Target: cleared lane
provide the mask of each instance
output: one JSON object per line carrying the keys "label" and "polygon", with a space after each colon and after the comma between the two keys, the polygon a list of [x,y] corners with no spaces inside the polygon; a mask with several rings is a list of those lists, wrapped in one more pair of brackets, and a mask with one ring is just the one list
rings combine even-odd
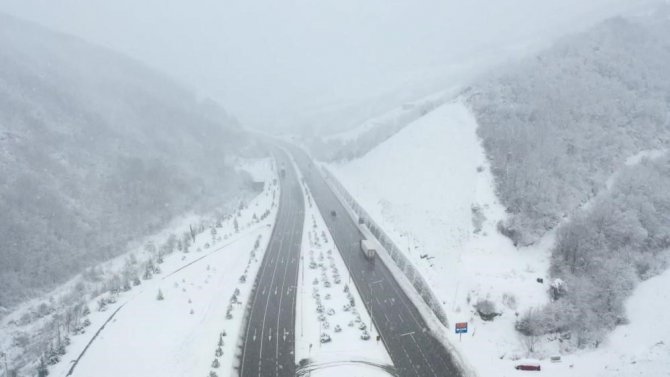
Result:
{"label": "cleared lane", "polygon": [[285,153],[278,150],[274,153],[279,166],[283,166],[286,173],[280,180],[281,187],[277,220],[263,260],[261,268],[256,278],[256,289],[251,302],[251,311],[246,325],[244,342],[240,366],[239,375],[245,377],[273,376],[290,377],[294,376],[296,367],[294,354],[295,344],[295,317],[296,289],[298,274],[298,267],[304,219],[304,204],[301,190],[294,167]]}
{"label": "cleared lane", "polygon": [[[402,376],[460,376],[460,372],[455,366],[449,353],[430,333],[422,317],[396,281],[392,274],[380,260],[373,262],[366,259],[360,250],[360,241],[364,238],[357,226],[346,213],[345,209],[314,166],[310,158],[300,148],[288,147],[305,179],[335,241],[356,286],[376,326],[398,372]],[[331,216],[331,210],[335,210],[336,216]]]}

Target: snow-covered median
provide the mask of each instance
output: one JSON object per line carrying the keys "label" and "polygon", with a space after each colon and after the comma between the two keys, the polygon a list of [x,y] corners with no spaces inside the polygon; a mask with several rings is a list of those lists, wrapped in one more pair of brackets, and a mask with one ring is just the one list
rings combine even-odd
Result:
{"label": "snow-covered median", "polygon": [[346,375],[389,376],[382,367],[392,366],[392,362],[382,342],[377,340],[378,334],[356,288],[322,217],[307,188],[303,184],[303,190],[306,200],[306,211],[301,254],[296,315],[296,362],[308,364],[304,371],[311,370],[312,376],[341,376]]}

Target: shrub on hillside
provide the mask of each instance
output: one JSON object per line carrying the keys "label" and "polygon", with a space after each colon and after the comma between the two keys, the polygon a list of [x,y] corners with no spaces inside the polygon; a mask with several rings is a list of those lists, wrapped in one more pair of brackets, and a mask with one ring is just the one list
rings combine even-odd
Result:
{"label": "shrub on hillside", "polygon": [[480,317],[485,321],[489,321],[493,320],[497,316],[501,314],[496,311],[496,307],[494,303],[487,299],[480,299],[475,303],[474,307]]}
{"label": "shrub on hillside", "polygon": [[[670,189],[670,155],[656,160],[647,160],[623,170],[608,192],[601,195],[586,209],[575,216],[558,230],[556,244],[552,253],[551,274],[562,279],[564,288],[533,320],[543,324],[532,328],[541,328],[544,333],[567,332],[572,334],[577,346],[597,346],[606,332],[625,321],[624,301],[630,294],[638,281],[653,276],[666,268],[666,255],[670,245]],[[524,332],[529,327],[525,325],[516,328]]]}

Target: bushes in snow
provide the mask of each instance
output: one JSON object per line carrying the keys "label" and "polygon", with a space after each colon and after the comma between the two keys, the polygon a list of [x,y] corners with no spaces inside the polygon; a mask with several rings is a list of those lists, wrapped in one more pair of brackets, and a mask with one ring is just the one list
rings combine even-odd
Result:
{"label": "bushes in snow", "polygon": [[487,299],[479,299],[474,306],[474,307],[480,318],[485,321],[489,321],[493,320],[497,316],[501,314],[496,311],[495,304],[491,301]]}
{"label": "bushes in snow", "polygon": [[581,347],[598,345],[604,334],[618,324],[625,323],[624,301],[629,295],[638,281],[652,276],[667,268],[667,251],[670,245],[670,155],[656,160],[643,160],[640,164],[624,168],[609,191],[602,194],[586,209],[578,213],[558,230],[556,244],[552,255],[551,274],[561,279],[551,284],[550,293],[553,301],[538,312],[531,322],[539,322],[531,327],[543,333],[571,333],[576,345]]}

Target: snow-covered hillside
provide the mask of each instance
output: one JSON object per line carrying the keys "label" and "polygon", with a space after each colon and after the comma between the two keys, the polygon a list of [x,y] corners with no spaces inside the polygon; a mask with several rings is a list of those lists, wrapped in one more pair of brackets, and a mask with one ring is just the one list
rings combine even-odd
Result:
{"label": "snow-covered hillside", "polygon": [[0,313],[52,289],[88,268],[123,253],[128,243],[156,232],[186,213],[212,211],[226,203],[225,198],[240,194],[252,196],[247,175],[235,173],[229,161],[249,147],[247,136],[216,103],[199,100],[196,95],[163,75],[131,59],[75,38],[56,33],[0,13],[0,214]]}
{"label": "snow-covered hillside", "polygon": [[[456,322],[465,321],[469,322],[469,333],[460,340],[450,329],[452,341],[481,376],[512,376],[522,372],[514,371],[515,360],[527,357],[530,344],[513,329],[519,314],[547,302],[549,256],[554,236],[551,232],[533,247],[515,248],[510,240],[497,232],[496,223],[505,219],[505,211],[496,198],[493,180],[484,152],[476,133],[477,124],[469,109],[458,100],[440,107],[414,122],[361,158],[345,163],[326,165],[331,171],[390,236],[422,273],[442,301],[452,326]],[[559,353],[557,342],[539,340],[533,346],[537,357],[546,358],[542,363],[544,370],[556,371],[557,375],[586,375],[603,363],[598,358],[589,354],[563,357],[563,363],[549,363],[548,357]],[[493,321],[483,321],[473,307],[484,299],[494,303],[497,315]],[[625,341],[616,344],[620,356],[634,349],[625,349]],[[636,316],[631,315],[631,326],[640,325]]]}
{"label": "snow-covered hillside", "polygon": [[[394,240],[429,282],[442,302],[451,322],[469,321],[471,333],[457,344],[482,375],[499,372],[499,366],[489,362],[478,362],[523,353],[512,327],[519,307],[539,304],[545,297],[545,287],[535,282],[536,277],[545,277],[549,254],[515,249],[510,241],[496,231],[496,222],[504,217],[504,210],[495,197],[492,178],[476,133],[476,123],[471,113],[461,102],[455,101],[440,107],[414,122],[362,158],[343,164],[328,166],[332,171]],[[480,299],[492,300],[502,315],[491,323],[485,323],[474,315],[473,305]],[[470,359],[476,354],[477,360]]]}
{"label": "snow-covered hillside", "polygon": [[[97,281],[81,275],[38,300],[52,304],[45,316],[27,323],[22,319],[33,314],[35,303],[27,303],[0,321],[0,349],[8,353],[8,365],[23,375],[32,375],[40,354],[45,351],[50,376],[66,376],[74,365],[72,376],[184,376],[229,375],[236,364],[239,338],[245,306],[272,230],[277,210],[278,189],[275,169],[271,159],[238,160],[238,168],[247,172],[254,180],[265,183],[263,192],[242,206],[236,201],[230,214],[221,220],[191,216],[148,239],[146,245],[159,245],[176,234],[186,234],[189,242],[179,241],[179,249],[166,253],[162,247],[138,247],[95,268]],[[64,296],[69,294],[74,287],[83,301],[83,310],[70,308],[59,304]],[[41,331],[40,326],[49,326],[49,320],[59,327],[60,340],[48,339]],[[189,232],[194,223],[207,224],[194,232]],[[129,278],[132,284],[119,280],[118,275]],[[141,276],[134,274],[135,269],[143,272]]]}
{"label": "snow-covered hillside", "polygon": [[627,302],[626,309],[630,323],[619,327],[611,334],[600,349],[577,356],[568,362],[573,365],[574,376],[624,377],[633,376],[670,376],[670,324],[667,320],[667,313],[670,302],[670,294],[667,289],[670,285],[670,270],[662,274],[641,283]]}

